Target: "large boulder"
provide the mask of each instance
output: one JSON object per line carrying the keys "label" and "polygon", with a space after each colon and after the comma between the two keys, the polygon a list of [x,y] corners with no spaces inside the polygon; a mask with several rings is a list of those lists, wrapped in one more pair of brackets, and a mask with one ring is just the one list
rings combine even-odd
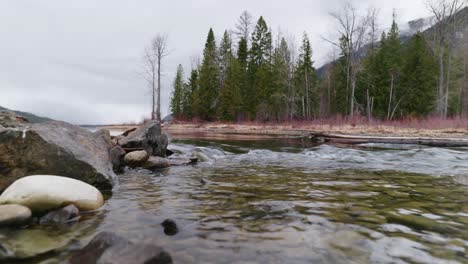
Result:
{"label": "large boulder", "polygon": [[27,223],[30,219],[32,215],[32,213],[30,209],[24,206],[15,204],[9,204],[5,205],[0,205],[0,227],[9,226],[20,226]]}
{"label": "large boulder", "polygon": [[44,212],[60,208],[66,205],[72,204],[82,211],[91,211],[99,209],[104,204],[104,200],[100,191],[94,187],[83,182],[69,178],[56,176],[42,175],[23,177],[16,181],[3,192],[0,197],[0,204],[19,204],[28,207],[33,212]]}
{"label": "large boulder", "polygon": [[0,129],[0,191],[19,178],[29,175],[41,174],[56,175],[63,175],[86,182],[102,190],[111,190],[116,181],[116,176],[113,171],[109,151],[113,147],[108,132],[100,131],[94,134],[87,130],[64,122],[47,122],[49,123],[31,124],[18,128],[8,128]]}
{"label": "large boulder", "polygon": [[135,244],[122,237],[110,232],[102,232],[95,236],[90,242],[90,243],[71,257],[68,262],[72,264],[85,263],[114,264],[125,264],[129,263],[136,264],[146,264],[151,263],[168,264],[173,263],[170,255],[160,247],[148,244]]}
{"label": "large boulder", "polygon": [[168,143],[168,139],[167,135],[161,132],[161,127],[159,122],[152,121],[139,128],[131,132],[125,137],[119,139],[119,143],[124,149],[129,150],[139,150],[143,149],[151,156],[155,156],[166,157],[166,151]]}

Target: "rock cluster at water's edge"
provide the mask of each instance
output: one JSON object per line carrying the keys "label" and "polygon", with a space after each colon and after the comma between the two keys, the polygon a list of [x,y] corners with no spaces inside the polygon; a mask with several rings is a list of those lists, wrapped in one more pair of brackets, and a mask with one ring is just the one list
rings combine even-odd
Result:
{"label": "rock cluster at water's edge", "polygon": [[113,146],[108,130],[94,133],[80,127],[62,122],[47,122],[49,123],[29,124],[18,123],[20,127],[8,127],[0,130],[0,184],[0,192],[16,180],[29,175],[43,174],[54,175],[62,175],[88,183],[102,190],[111,190],[118,179],[113,171],[109,151]]}

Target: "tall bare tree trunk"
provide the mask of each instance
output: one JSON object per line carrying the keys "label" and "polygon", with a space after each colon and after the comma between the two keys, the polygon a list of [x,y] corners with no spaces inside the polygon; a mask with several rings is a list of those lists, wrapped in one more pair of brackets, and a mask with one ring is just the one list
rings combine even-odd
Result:
{"label": "tall bare tree trunk", "polygon": [[449,47],[447,51],[448,55],[447,66],[446,85],[445,87],[444,106],[444,116],[443,114],[444,119],[447,118],[448,114],[449,95],[450,79],[451,63],[451,59],[450,48]]}
{"label": "tall bare tree trunk", "polygon": [[153,73],[152,78],[152,110],[151,119],[154,120],[156,119],[156,87],[155,80],[155,76]]}
{"label": "tall bare tree trunk", "polygon": [[161,92],[161,59],[158,59],[158,66],[157,73],[158,81],[157,98],[157,108],[156,119],[157,121],[161,121],[161,106],[160,102]]}
{"label": "tall bare tree trunk", "polygon": [[367,116],[369,122],[371,119],[371,104],[370,100],[369,89],[367,89],[366,92],[366,101],[367,107],[366,105],[367,112]]}
{"label": "tall bare tree trunk", "polygon": [[354,73],[352,73],[351,76],[351,94],[350,111],[350,115],[352,119],[354,115],[354,107],[355,93],[356,81],[356,77]]}
{"label": "tall bare tree trunk", "polygon": [[444,87],[444,69],[443,50],[442,52],[443,47],[441,45],[439,48],[439,78],[438,91],[437,110],[438,114],[442,116],[443,115],[443,111]]}
{"label": "tall bare tree trunk", "polygon": [[388,108],[387,119],[389,120],[391,116],[392,108],[393,89],[394,87],[394,76],[392,72],[391,77],[391,82],[389,96]]}
{"label": "tall bare tree trunk", "polygon": [[305,69],[305,87],[306,105],[306,119],[309,120],[310,118],[310,105],[309,96],[308,89],[309,91],[308,82],[307,69]]}

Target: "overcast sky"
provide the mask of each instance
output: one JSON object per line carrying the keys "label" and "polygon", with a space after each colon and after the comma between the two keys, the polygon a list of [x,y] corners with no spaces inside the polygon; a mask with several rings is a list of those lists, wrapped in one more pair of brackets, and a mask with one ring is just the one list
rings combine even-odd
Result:
{"label": "overcast sky", "polygon": [[[343,1],[337,0],[237,0],[233,1],[211,0],[84,0],[74,1],[52,0],[0,0],[0,105],[12,109],[26,111],[77,124],[99,124],[140,121],[143,117],[150,116],[150,93],[147,85],[141,75],[141,59],[144,48],[157,32],[168,32],[170,54],[163,63],[162,115],[168,114],[168,103],[175,70],[178,64],[182,64],[188,76],[192,59],[201,55],[208,30],[213,27],[218,40],[225,29],[233,29],[237,19],[243,10],[248,10],[256,19],[262,14],[275,35],[278,31],[292,35],[299,41],[303,32],[307,32],[312,40],[316,68],[331,58],[331,46],[322,40],[321,36],[333,36],[333,24],[328,14],[339,8]],[[380,27],[386,30],[391,22],[392,12],[395,8],[400,23],[430,15],[422,0],[365,0],[351,2],[359,9],[364,10],[371,5],[380,9]]]}

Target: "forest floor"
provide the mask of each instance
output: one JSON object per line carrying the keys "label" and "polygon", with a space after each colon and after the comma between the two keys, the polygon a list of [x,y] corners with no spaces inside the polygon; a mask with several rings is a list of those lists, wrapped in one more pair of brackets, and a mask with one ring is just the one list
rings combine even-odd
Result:
{"label": "forest floor", "polygon": [[[329,120],[276,123],[265,123],[251,122],[233,123],[211,122],[174,122],[170,124],[165,124],[163,130],[174,135],[180,134],[181,135],[194,134],[201,135],[205,134],[237,136],[306,136],[313,133],[340,134],[362,136],[420,137],[433,138],[468,138],[468,119],[457,119],[443,120],[433,119],[427,120],[385,121],[377,121],[373,122],[363,121],[351,121],[333,119]],[[127,130],[138,125],[118,125],[116,126],[108,126],[105,128],[120,130]]]}

